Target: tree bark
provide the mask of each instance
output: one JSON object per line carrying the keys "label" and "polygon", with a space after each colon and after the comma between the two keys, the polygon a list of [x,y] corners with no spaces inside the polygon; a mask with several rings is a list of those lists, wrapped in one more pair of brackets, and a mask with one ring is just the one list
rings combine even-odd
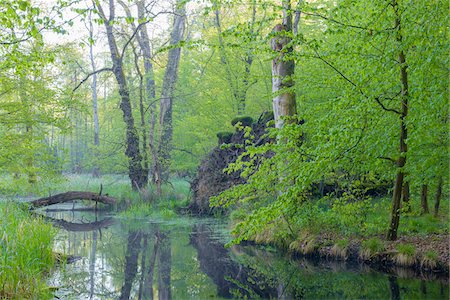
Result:
{"label": "tree bark", "polygon": [[421,214],[427,214],[429,213],[428,200],[428,185],[424,184],[422,185],[421,194]]}
{"label": "tree bark", "polygon": [[296,106],[296,99],[295,94],[291,89],[294,84],[293,77],[295,69],[295,62],[291,59],[286,59],[293,51],[292,45],[289,45],[291,41],[292,27],[292,14],[289,0],[283,0],[283,23],[275,26],[272,32],[274,36],[271,42],[272,50],[278,53],[277,57],[273,59],[272,68],[272,91],[274,96],[273,101],[273,108],[276,128],[282,128],[284,123],[283,117],[297,115]]}
{"label": "tree bark", "polygon": [[[408,113],[408,84],[407,65],[404,51],[403,49],[399,51],[399,57],[398,57],[400,69],[401,96],[400,99],[401,104],[400,125],[400,132],[399,149],[400,155],[397,161],[397,173],[394,187],[392,203],[391,220],[387,235],[387,240],[396,240],[400,217],[401,192],[403,185],[404,173],[403,168],[406,164],[407,146],[406,142],[407,138],[407,133],[406,120]],[[397,30],[397,35],[396,39],[400,49],[402,44],[401,19],[398,4],[396,0],[392,0],[392,5],[396,17],[395,22],[395,27]]]}
{"label": "tree bark", "polygon": [[442,194],[442,190],[443,180],[441,175],[439,178],[439,179],[437,188],[435,198],[434,212],[434,216],[437,217],[438,215],[440,203],[441,198]]}
{"label": "tree bark", "polygon": [[100,195],[97,193],[92,192],[74,191],[70,191],[68,192],[59,194],[52,196],[41,198],[30,202],[34,208],[42,207],[66,202],[74,200],[89,200],[106,204],[114,204],[118,201],[115,198],[107,196]]}
{"label": "tree bark", "polygon": [[182,40],[185,28],[185,1],[181,0],[177,0],[173,27],[170,40],[170,46],[172,47],[169,51],[168,56],[168,60],[165,72],[160,103],[160,118],[159,122],[161,130],[158,151],[158,155],[159,169],[158,167],[159,176],[157,176],[157,185],[168,180],[170,170],[172,143],[173,128],[172,127],[172,106],[175,86],[178,78],[178,70],[181,51],[179,44]]}

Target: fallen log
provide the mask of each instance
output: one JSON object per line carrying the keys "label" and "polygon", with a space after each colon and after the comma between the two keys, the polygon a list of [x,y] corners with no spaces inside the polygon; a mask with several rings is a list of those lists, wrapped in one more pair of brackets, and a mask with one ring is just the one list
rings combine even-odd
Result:
{"label": "fallen log", "polygon": [[51,196],[38,199],[30,202],[33,208],[37,208],[66,202],[76,200],[89,200],[102,203],[111,205],[116,203],[117,201],[116,199],[107,195],[101,195],[97,193],[92,192],[74,191],[70,191],[68,192],[59,194]]}

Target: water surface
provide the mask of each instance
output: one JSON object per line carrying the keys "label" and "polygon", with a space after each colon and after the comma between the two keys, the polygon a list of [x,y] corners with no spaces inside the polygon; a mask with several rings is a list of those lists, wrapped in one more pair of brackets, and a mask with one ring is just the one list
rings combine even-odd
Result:
{"label": "water surface", "polygon": [[60,219],[56,224],[61,227],[55,245],[55,251],[78,257],[75,262],[55,271],[50,279],[50,285],[60,287],[55,295],[61,299],[216,299],[239,298],[326,299],[448,299],[449,289],[446,280],[417,278],[406,270],[401,270],[394,275],[377,272],[366,266],[331,262],[292,259],[270,248],[247,246],[223,247],[230,238],[225,224],[213,219],[200,219],[179,217],[175,220],[153,219],[121,219],[111,215],[89,212],[46,212],[47,217]]}

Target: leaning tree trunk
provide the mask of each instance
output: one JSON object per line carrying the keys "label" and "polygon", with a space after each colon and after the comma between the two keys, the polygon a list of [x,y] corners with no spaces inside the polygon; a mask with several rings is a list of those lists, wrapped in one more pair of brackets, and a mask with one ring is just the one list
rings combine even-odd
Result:
{"label": "leaning tree trunk", "polygon": [[159,122],[161,130],[158,151],[158,159],[159,165],[157,179],[157,184],[159,187],[162,181],[167,181],[169,175],[171,158],[172,142],[173,129],[172,128],[172,106],[175,86],[177,81],[179,62],[181,54],[181,49],[179,46],[184,34],[185,24],[185,1],[181,0],[177,0],[173,28],[171,35],[170,44],[172,47],[169,51],[168,56],[168,60],[165,72],[160,103],[160,118]]}
{"label": "leaning tree trunk", "polygon": [[284,123],[284,117],[296,115],[296,99],[295,94],[291,88],[294,84],[293,78],[295,67],[295,62],[291,59],[285,59],[293,52],[293,48],[290,44],[291,40],[290,36],[292,31],[292,14],[289,0],[285,0],[282,2],[283,8],[283,23],[275,26],[272,32],[274,36],[271,42],[272,50],[279,54],[273,59],[272,70],[272,91],[274,95],[273,102],[273,109],[276,128],[282,128]]}
{"label": "leaning tree trunk", "polygon": [[[399,145],[400,155],[397,161],[397,173],[394,187],[392,203],[391,220],[387,235],[387,240],[396,240],[400,217],[401,199],[404,175],[403,169],[406,163],[407,147],[406,141],[407,139],[407,133],[406,120],[408,113],[408,80],[406,59],[404,50],[400,49],[398,58],[400,69],[401,96],[400,99],[401,104],[400,119],[400,138]],[[392,6],[396,16],[395,23],[395,27],[397,30],[397,35],[396,40],[400,47],[402,43],[401,24],[400,14],[398,4],[396,0],[392,0]]]}
{"label": "leaning tree trunk", "polygon": [[95,1],[97,8],[106,28],[107,38],[110,50],[111,59],[113,63],[113,67],[112,69],[119,87],[119,92],[121,99],[120,107],[123,113],[123,118],[126,125],[126,149],[125,153],[129,160],[129,176],[133,189],[139,189],[145,186],[148,180],[148,175],[142,164],[142,158],[139,147],[139,137],[135,126],[127,83],[123,66],[123,58],[119,52],[113,30],[114,15],[115,11],[114,4],[114,0],[109,0],[110,10],[109,20],[106,16],[99,2],[100,1]]}

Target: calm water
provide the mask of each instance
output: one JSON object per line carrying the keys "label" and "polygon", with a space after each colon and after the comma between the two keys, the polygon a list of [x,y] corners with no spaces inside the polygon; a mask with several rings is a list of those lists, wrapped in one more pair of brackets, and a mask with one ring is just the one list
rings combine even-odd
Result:
{"label": "calm water", "polygon": [[405,269],[394,276],[377,272],[365,266],[351,266],[341,263],[314,262],[307,260],[294,260],[278,253],[272,249],[246,246],[225,248],[224,244],[229,240],[225,225],[210,219],[178,218],[174,221],[142,219],[122,219],[107,215],[88,212],[46,212],[47,216],[59,219],[60,230],[54,250],[79,257],[75,262],[55,271],[50,280],[51,285],[60,287],[55,295],[61,299],[211,299],[234,298],[331,299],[448,299],[449,287],[445,280],[426,280],[414,278]]}

